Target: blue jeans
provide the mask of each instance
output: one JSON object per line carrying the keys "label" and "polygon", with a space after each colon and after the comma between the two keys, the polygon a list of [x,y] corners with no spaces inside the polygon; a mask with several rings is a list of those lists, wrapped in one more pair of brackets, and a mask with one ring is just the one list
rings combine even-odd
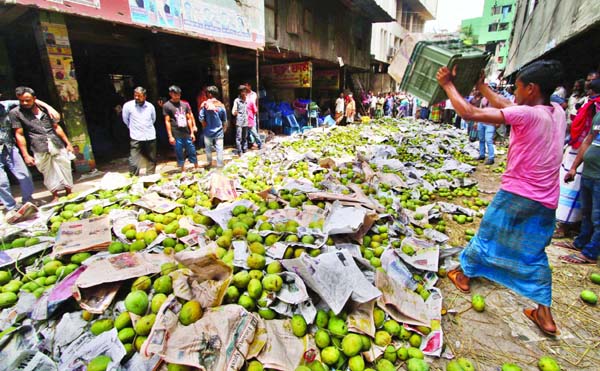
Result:
{"label": "blue jeans", "polygon": [[246,126],[242,127],[237,125],[236,130],[236,149],[238,153],[239,154],[240,154],[247,151],[248,147],[248,142],[247,144],[248,136],[248,127]]}
{"label": "blue jeans", "polygon": [[184,166],[185,161],[186,157],[184,155],[184,149],[185,151],[189,162],[193,164],[197,164],[196,150],[191,138],[175,138],[175,149],[177,164],[180,167]]}
{"label": "blue jeans", "polygon": [[222,137],[210,138],[212,137],[204,136],[204,141],[207,158],[208,166],[212,166],[212,154],[213,146],[215,147],[217,155],[217,167],[222,168],[224,164],[223,148],[223,144],[224,138]]}
{"label": "blue jeans", "polygon": [[494,160],[494,147],[493,140],[495,132],[495,126],[482,123],[478,123],[478,135],[480,150],[480,157],[485,157],[486,153],[486,146],[487,144],[488,157],[490,160]]}
{"label": "blue jeans", "polygon": [[582,249],[582,254],[589,259],[597,259],[600,252],[600,179],[595,179],[582,177],[580,191],[580,195],[582,218],[580,233],[574,241],[575,248]]}
{"label": "blue jeans", "polygon": [[248,128],[248,135],[249,143],[252,143],[254,139],[254,141],[257,145],[259,149],[262,147],[262,143],[260,137],[260,136],[257,131],[256,126],[254,126]]}
{"label": "blue jeans", "polygon": [[17,179],[20,185],[22,196],[22,202],[27,202],[32,201],[32,195],[34,191],[34,187],[31,175],[16,146],[11,147],[13,148],[4,147],[0,154],[0,200],[8,210],[15,208],[16,202],[11,193],[9,180],[5,168],[7,168]]}

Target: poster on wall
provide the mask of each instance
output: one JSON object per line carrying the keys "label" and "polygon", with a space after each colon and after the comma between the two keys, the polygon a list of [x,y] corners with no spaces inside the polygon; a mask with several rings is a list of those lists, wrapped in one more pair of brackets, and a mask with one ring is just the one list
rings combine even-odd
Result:
{"label": "poster on wall", "polygon": [[183,6],[183,27],[186,32],[190,32],[211,36],[209,37],[231,40],[236,40],[254,44],[259,43],[264,44],[265,37],[264,26],[264,5],[262,0],[246,0],[243,3],[235,0],[182,0]]}
{"label": "poster on wall", "polygon": [[265,27],[264,0],[11,0],[12,3],[19,4],[60,13],[70,14],[124,24],[145,27],[151,27],[202,39],[250,49],[263,49],[265,44]]}
{"label": "poster on wall", "polygon": [[310,88],[312,81],[312,62],[306,61],[308,62],[303,62],[282,64],[261,66],[260,71],[261,78],[264,80],[266,86],[270,88]]}
{"label": "poster on wall", "polygon": [[181,0],[129,0],[129,4],[132,22],[162,27],[179,29],[182,28],[181,5]]}
{"label": "poster on wall", "polygon": [[53,80],[61,102],[64,124],[74,149],[75,161],[75,167],[78,172],[87,172],[96,167],[91,146],[91,141],[88,133],[82,104],[80,99],[78,85],[67,28],[64,22],[57,22],[41,21],[40,26],[49,62]]}
{"label": "poster on wall", "polygon": [[315,70],[313,73],[313,87],[326,90],[338,90],[340,85],[339,70]]}

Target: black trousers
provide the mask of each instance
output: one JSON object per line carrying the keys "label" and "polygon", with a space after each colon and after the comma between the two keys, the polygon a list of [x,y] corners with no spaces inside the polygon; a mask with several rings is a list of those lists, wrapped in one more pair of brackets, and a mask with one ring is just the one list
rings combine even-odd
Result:
{"label": "black trousers", "polygon": [[145,158],[149,163],[147,169],[147,174],[154,174],[156,169],[157,159],[157,147],[156,140],[141,141],[133,140],[133,138],[130,142],[130,155],[129,159],[130,173],[133,175],[139,175],[140,167],[142,159]]}

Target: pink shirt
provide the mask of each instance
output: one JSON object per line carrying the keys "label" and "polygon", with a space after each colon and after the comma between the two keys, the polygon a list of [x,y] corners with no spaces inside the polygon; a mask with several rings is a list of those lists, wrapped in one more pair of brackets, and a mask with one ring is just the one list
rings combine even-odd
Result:
{"label": "pink shirt", "polygon": [[553,107],[541,105],[533,106],[512,106],[502,110],[506,124],[511,125],[510,139],[506,171],[502,178],[501,189],[539,202],[546,207],[553,209],[557,208],[560,190],[559,169],[561,164],[566,127],[566,123],[564,110],[557,103],[552,103]]}
{"label": "pink shirt", "polygon": [[247,111],[248,121],[248,127],[252,128],[253,127],[255,126],[255,121],[257,110],[257,94],[253,91],[251,91],[247,94],[246,98],[246,102],[248,103]]}

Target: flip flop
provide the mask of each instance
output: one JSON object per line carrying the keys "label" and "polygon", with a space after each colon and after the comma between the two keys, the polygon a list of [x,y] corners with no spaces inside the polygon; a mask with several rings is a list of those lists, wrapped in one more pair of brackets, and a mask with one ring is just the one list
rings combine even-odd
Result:
{"label": "flip flop", "polygon": [[457,276],[460,274],[463,274],[460,270],[456,269],[448,272],[447,271],[447,276],[457,289],[463,293],[467,294],[470,293],[470,288],[466,290],[460,287],[460,286],[457,280]]}
{"label": "flip flop", "polygon": [[556,336],[560,334],[560,331],[557,330],[553,332],[545,329],[543,327],[537,316],[537,310],[532,308],[527,308],[523,310],[523,312],[526,316],[528,318],[537,325],[538,328],[543,332],[548,335],[552,336]]}
{"label": "flip flop", "polygon": [[573,254],[566,255],[564,256],[560,256],[559,259],[566,263],[582,265],[592,265],[596,264],[596,261],[590,261],[581,256],[577,253],[573,253]]}
{"label": "flip flop", "polygon": [[556,246],[572,250],[577,251],[582,251],[576,247],[573,242],[567,241],[561,241],[559,242],[554,242],[553,245]]}

